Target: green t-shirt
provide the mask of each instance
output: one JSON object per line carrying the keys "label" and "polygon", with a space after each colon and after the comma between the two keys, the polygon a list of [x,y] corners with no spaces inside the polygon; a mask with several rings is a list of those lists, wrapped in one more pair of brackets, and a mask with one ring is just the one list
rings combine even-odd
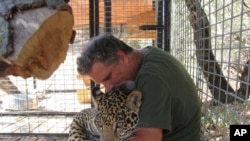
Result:
{"label": "green t-shirt", "polygon": [[168,53],[157,48],[151,47],[145,47],[146,51],[140,66],[136,79],[136,88],[142,92],[143,96],[143,102],[141,107],[140,120],[138,126],[139,127],[159,128],[163,129],[163,141],[200,141],[200,109],[201,107],[199,98],[197,93],[196,88],[190,76],[182,64],[176,59]]}

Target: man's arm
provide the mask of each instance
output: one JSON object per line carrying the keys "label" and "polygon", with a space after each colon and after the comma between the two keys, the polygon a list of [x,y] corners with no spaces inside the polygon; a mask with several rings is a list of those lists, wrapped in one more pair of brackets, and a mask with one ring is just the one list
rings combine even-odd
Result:
{"label": "man's arm", "polygon": [[162,141],[162,129],[156,128],[138,128],[137,130],[136,128],[134,135],[127,140],[128,141]]}

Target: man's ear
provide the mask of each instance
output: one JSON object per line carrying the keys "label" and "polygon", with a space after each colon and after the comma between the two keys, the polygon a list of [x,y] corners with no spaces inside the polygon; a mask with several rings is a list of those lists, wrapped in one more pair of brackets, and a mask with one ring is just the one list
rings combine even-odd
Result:
{"label": "man's ear", "polygon": [[122,51],[120,50],[116,52],[118,53],[117,54],[120,60],[123,61],[128,61],[127,55]]}

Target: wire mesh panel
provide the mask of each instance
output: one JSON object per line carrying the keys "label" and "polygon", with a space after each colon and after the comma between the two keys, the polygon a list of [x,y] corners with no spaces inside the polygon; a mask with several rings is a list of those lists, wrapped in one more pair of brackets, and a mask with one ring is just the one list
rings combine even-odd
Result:
{"label": "wire mesh panel", "polygon": [[[155,46],[169,51],[183,63],[195,81],[199,95],[202,101],[202,140],[229,140],[229,125],[236,124],[250,124],[249,83],[249,63],[250,33],[249,28],[250,0],[238,1],[220,0],[222,1],[206,0],[178,0],[174,1],[152,0],[70,0],[69,3],[73,9],[74,19],[74,29],[76,32],[74,43],[70,44],[64,63],[46,80],[41,80],[34,78],[25,79],[11,76],[0,78],[1,89],[0,90],[0,135],[34,135],[47,134],[60,135],[68,133],[68,127],[72,120],[74,114],[85,108],[91,107],[90,88],[90,80],[77,74],[76,68],[76,58],[84,45],[91,37],[104,33],[111,33],[133,47],[139,49],[148,46]],[[168,40],[171,36],[171,45],[169,49]],[[171,19],[167,16],[171,11]]]}
{"label": "wire mesh panel", "polygon": [[249,77],[250,76],[249,71],[250,28],[249,24],[250,4],[250,0],[238,1],[231,1],[227,0],[219,1],[210,0],[192,1],[187,0],[185,1],[178,0],[173,2],[172,21],[172,30],[171,53],[179,59],[184,64],[196,83],[199,94],[202,100],[202,130],[203,140],[229,140],[229,125],[236,124],[250,124]]}
{"label": "wire mesh panel", "polygon": [[67,135],[69,125],[72,121],[74,114],[85,108],[91,107],[90,88],[90,79],[77,74],[76,67],[76,59],[85,43],[93,36],[104,33],[111,33],[133,47],[138,49],[151,45],[149,46],[155,45],[159,47],[163,46],[163,10],[162,1],[152,0],[70,0],[69,4],[72,8],[74,17],[74,29],[76,33],[75,39],[73,43],[69,45],[66,58],[56,71],[47,80],[40,80],[36,78],[30,78],[24,79],[20,77],[9,76],[0,78],[0,136],[5,135],[23,135],[27,136],[32,135]]}
{"label": "wire mesh panel", "polygon": [[155,9],[155,1],[149,0],[99,0],[99,17],[100,23],[99,27],[100,34],[104,33],[111,33],[115,36],[121,39],[135,48],[142,48],[148,45],[152,45],[156,40],[156,30],[141,29],[146,26],[152,25],[156,26],[157,22],[156,17],[157,12]]}
{"label": "wire mesh panel", "polygon": [[30,78],[24,79],[20,77],[8,76],[9,77],[0,78],[0,135],[17,135],[62,134],[68,134],[68,128],[72,120],[75,113],[91,106],[90,102],[90,91],[89,84],[82,78],[78,74],[76,70],[76,58],[82,48],[82,46],[89,38],[89,29],[88,10],[89,5],[88,0],[71,0],[69,3],[73,10],[76,34],[74,43],[70,44],[64,61],[54,73],[47,80],[41,80],[34,78]]}

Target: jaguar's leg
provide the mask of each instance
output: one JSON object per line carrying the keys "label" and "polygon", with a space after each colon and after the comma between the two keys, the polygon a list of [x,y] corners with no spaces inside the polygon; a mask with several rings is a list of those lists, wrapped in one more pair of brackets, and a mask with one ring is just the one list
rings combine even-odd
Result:
{"label": "jaguar's leg", "polygon": [[100,141],[99,136],[95,129],[96,129],[96,127],[93,121],[94,121],[95,116],[97,111],[93,108],[88,108],[90,109],[85,109],[76,114],[76,115],[73,120],[70,126],[69,135],[68,141]]}

